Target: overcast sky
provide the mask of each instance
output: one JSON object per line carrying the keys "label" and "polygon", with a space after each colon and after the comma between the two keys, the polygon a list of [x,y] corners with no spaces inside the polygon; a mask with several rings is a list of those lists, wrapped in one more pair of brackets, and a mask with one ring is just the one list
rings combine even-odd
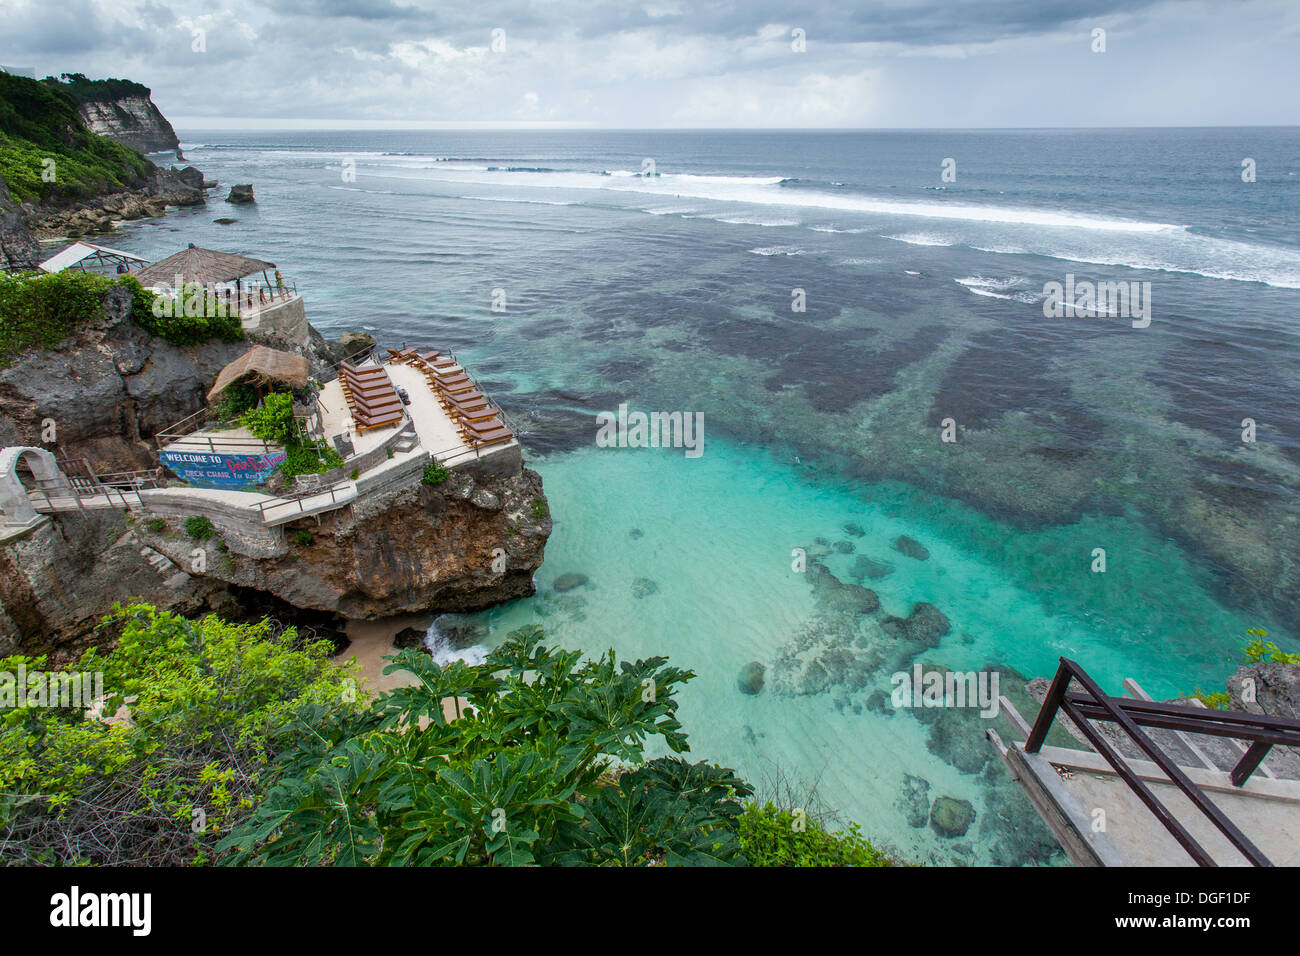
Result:
{"label": "overcast sky", "polygon": [[[1300,0],[882,0],[738,0],[731,2],[603,0],[259,0],[0,0],[0,64],[34,68],[38,75],[72,72],[134,79],[152,87],[154,100],[177,128],[544,124],[610,127],[988,127],[1293,124],[1300,122]],[[1105,30],[1105,52],[1094,52],[1096,29]]]}

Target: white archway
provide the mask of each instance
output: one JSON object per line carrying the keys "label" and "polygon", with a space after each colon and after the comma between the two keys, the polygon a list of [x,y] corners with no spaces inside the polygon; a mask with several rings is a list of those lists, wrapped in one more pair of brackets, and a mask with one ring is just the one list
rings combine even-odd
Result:
{"label": "white archway", "polygon": [[54,456],[48,451],[39,447],[16,446],[0,449],[0,508],[4,513],[4,524],[12,526],[27,526],[41,518],[29,500],[27,490],[17,475],[17,468],[20,461],[26,461],[39,485],[48,492],[71,494],[71,489]]}

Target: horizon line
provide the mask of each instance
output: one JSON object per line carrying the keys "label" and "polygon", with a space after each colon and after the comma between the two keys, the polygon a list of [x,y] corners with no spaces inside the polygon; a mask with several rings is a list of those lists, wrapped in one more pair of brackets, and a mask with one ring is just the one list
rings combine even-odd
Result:
{"label": "horizon line", "polygon": [[661,132],[806,132],[831,133],[872,132],[977,131],[1052,131],[1178,129],[1300,129],[1300,123],[1172,124],[1143,124],[1052,126],[1015,125],[993,126],[704,126],[607,126],[592,122],[562,121],[449,121],[441,122],[419,121],[213,117],[209,118],[188,117],[178,119],[172,123],[174,129],[200,132],[265,131],[364,131],[387,132],[426,131],[510,131],[533,130],[560,131]]}

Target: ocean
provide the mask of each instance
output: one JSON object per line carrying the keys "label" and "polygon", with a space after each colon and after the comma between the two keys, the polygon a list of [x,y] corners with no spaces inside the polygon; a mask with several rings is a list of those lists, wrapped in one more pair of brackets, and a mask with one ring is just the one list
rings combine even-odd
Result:
{"label": "ocean", "polygon": [[[905,859],[934,863],[1060,864],[1064,859],[991,752],[979,716],[890,706],[891,676],[918,660],[963,671],[997,669],[1004,689],[1074,658],[1112,693],[1130,676],[1156,697],[1222,689],[1254,627],[1288,650],[1300,649],[1300,512],[1300,128],[812,132],[181,132],[186,159],[223,184],[207,205],[124,226],[109,244],[158,259],[189,243],[273,260],[304,296],[310,320],[328,334],[364,328],[382,343],[454,348],[521,428],[527,461],[543,475],[555,526],[533,598],[434,626],[475,635],[477,654],[515,627],[538,622],[557,644],[632,658],[662,655],[698,674],[679,699],[694,756],[734,766],[766,788],[800,787]],[[702,417],[704,451],[598,445],[596,416],[619,408]],[[1147,313],[1045,316],[1048,284],[1123,283]],[[926,824],[925,802],[943,794],[971,802],[976,818],[963,837],[945,837]],[[225,206],[226,186],[253,182],[257,206]],[[764,666],[764,689],[743,694],[737,678],[752,661]],[[922,632],[923,652],[900,658],[900,636]],[[946,629],[927,613],[901,624],[919,603],[939,609]],[[862,586],[877,594],[880,610],[861,614]],[[564,574],[586,575],[579,587],[555,589]]]}

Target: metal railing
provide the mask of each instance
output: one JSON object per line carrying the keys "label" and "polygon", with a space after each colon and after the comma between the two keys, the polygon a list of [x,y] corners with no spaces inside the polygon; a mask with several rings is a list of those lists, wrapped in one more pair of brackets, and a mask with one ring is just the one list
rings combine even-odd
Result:
{"label": "metal railing", "polygon": [[266,513],[268,509],[288,504],[297,504],[300,513],[306,510],[302,503],[304,499],[315,497],[329,493],[331,504],[338,503],[338,492],[351,487],[352,481],[343,480],[335,483],[327,487],[274,497],[248,507],[259,511],[263,521],[266,521]]}
{"label": "metal railing", "polygon": [[[1204,794],[1177,765],[1141,728],[1148,727],[1251,741],[1250,746],[1229,775],[1233,785],[1241,788],[1274,745],[1300,746],[1300,720],[1108,696],[1076,662],[1063,657],[1023,749],[1028,753],[1038,753],[1059,710],[1069,716],[1083,735],[1199,866],[1216,866],[1216,862],[1139,777],[1107,738],[1090,721],[1114,722],[1168,778],[1254,866],[1272,866],[1271,862]],[[1071,681],[1077,681],[1084,693],[1069,692]]]}

